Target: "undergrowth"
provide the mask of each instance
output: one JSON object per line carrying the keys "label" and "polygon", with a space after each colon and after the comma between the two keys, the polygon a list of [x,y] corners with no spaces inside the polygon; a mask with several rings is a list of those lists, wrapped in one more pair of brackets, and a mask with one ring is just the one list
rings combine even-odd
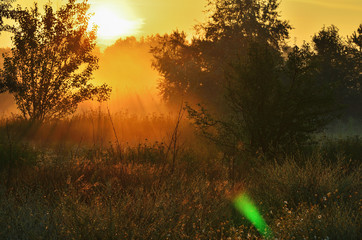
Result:
{"label": "undergrowth", "polygon": [[[213,146],[200,146],[195,143],[193,147],[180,143],[175,150],[169,147],[173,144],[166,141],[153,142],[149,140],[137,145],[130,145],[114,142],[110,144],[73,144],[73,148],[66,144],[51,145],[37,144],[27,139],[16,139],[10,130],[9,138],[3,135],[0,139],[0,155],[3,168],[0,172],[0,239],[202,239],[263,239],[252,224],[233,207],[233,198],[244,193],[249,195],[272,230],[274,239],[359,239],[361,199],[361,166],[358,152],[362,145],[360,139],[334,140],[330,139],[314,150],[312,154],[297,154],[256,161],[250,157],[240,158],[249,163],[235,166],[233,170],[242,174],[230,175],[230,164],[224,161],[222,155],[217,153]],[[16,160],[20,163],[9,166],[9,160]]]}

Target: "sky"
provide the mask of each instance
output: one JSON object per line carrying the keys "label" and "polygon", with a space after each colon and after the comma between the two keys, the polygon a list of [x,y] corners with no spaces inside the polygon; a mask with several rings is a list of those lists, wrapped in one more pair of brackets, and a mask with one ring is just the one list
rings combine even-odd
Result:
{"label": "sky", "polygon": [[357,30],[359,24],[362,24],[362,0],[283,0],[281,6],[281,14],[283,18],[289,20],[291,24],[294,28],[290,35],[292,35],[291,40],[293,44],[296,37],[298,45],[304,41],[302,40],[310,41],[312,36],[320,30],[324,25],[329,26],[333,24],[339,28],[342,36],[350,35]]}
{"label": "sky", "polygon": [[[103,37],[103,43],[110,45],[118,38],[127,35],[133,35],[138,36],[145,35],[170,33],[173,30],[177,29],[185,31],[192,35],[194,25],[205,21],[205,16],[204,11],[206,4],[206,0],[88,0],[92,5],[91,11],[97,13],[106,12],[97,19],[103,19],[108,18],[108,21],[124,30],[118,29],[118,35],[114,36]],[[340,34],[343,36],[349,35],[358,28],[358,25],[362,23],[362,0],[282,0],[280,9],[282,18],[288,20],[294,28],[291,33],[290,44],[301,44],[303,40],[310,41],[312,36],[320,30],[323,26],[336,25],[340,30]],[[9,47],[11,43],[9,34],[2,33],[0,37],[0,47]],[[17,0],[16,3],[25,6],[31,6],[35,0]],[[101,20],[103,25],[104,35],[107,35],[107,20]],[[52,0],[53,4],[60,5],[63,0]],[[49,1],[47,0],[36,0],[40,5]],[[110,18],[110,15],[116,15],[116,18]],[[112,13],[107,14],[110,9]],[[126,28],[132,28],[132,30]]]}

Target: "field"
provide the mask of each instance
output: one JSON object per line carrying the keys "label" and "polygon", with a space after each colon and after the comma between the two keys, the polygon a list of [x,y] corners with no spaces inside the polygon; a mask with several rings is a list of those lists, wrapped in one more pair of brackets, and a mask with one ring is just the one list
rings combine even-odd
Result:
{"label": "field", "polygon": [[71,118],[39,125],[26,123],[15,118],[1,118],[0,139],[0,239],[241,239],[263,239],[262,234],[234,207],[235,197],[249,195],[272,231],[267,238],[286,239],[358,239],[360,235],[362,138],[352,136],[340,138],[319,137],[317,142],[293,154],[255,158],[246,155],[230,160],[218,152],[217,147],[193,133],[193,128],[185,118],[180,121],[172,115],[151,115],[142,117],[125,113],[111,114],[99,110],[77,115]]}
{"label": "field", "polygon": [[342,4],[335,1],[287,1],[288,6],[277,0],[199,0],[177,1],[145,0],[39,0],[0,0],[0,240],[43,240],[200,239],[266,239],[270,240],[311,239],[362,239],[361,217],[362,203],[361,189],[362,151],[362,26],[361,21],[362,1],[352,0]]}

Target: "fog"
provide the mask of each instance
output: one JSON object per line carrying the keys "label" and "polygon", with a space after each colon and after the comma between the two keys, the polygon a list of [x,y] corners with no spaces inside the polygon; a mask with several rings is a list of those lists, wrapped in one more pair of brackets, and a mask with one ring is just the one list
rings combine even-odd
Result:
{"label": "fog", "polygon": [[[168,113],[168,110],[162,101],[157,89],[157,82],[159,78],[158,72],[151,67],[152,56],[149,52],[152,43],[151,38],[142,38],[138,40],[134,37],[127,37],[129,38],[120,39],[112,45],[102,50],[98,46],[94,52],[99,58],[99,69],[94,74],[94,82],[98,85],[105,83],[112,87],[112,93],[109,101],[101,104],[95,101],[88,101],[79,105],[77,113],[81,113],[93,109],[97,109],[101,106],[104,109],[109,108],[111,112],[127,112],[131,114],[146,115],[156,113]],[[18,114],[14,100],[10,94],[0,94],[0,114],[4,116],[13,113]],[[0,49],[2,54],[10,49]],[[3,58],[1,56],[0,63],[2,67],[3,62]]]}

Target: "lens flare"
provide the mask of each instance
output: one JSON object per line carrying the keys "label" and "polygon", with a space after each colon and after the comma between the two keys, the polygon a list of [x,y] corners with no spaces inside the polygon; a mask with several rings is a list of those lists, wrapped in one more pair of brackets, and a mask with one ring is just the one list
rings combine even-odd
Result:
{"label": "lens flare", "polygon": [[273,235],[271,230],[259,212],[257,208],[247,194],[243,193],[234,199],[233,203],[236,209],[250,221],[256,228],[262,236],[266,239],[272,239]]}

